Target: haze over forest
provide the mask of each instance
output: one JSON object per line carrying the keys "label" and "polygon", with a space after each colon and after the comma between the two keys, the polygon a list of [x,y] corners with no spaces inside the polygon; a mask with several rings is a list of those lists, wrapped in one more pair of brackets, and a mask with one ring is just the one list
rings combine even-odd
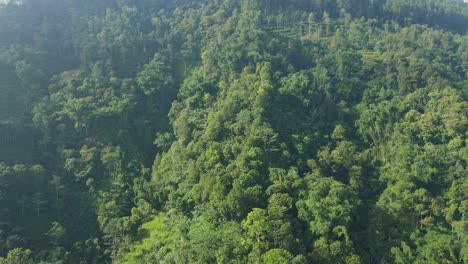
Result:
{"label": "haze over forest", "polygon": [[0,3],[0,264],[205,263],[233,263],[416,264],[468,263],[468,4],[461,0],[116,0],[21,0]]}

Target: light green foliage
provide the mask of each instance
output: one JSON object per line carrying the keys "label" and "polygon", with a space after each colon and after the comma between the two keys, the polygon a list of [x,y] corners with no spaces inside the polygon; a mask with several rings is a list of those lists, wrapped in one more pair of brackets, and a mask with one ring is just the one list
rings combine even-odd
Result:
{"label": "light green foliage", "polygon": [[10,1],[0,6],[0,263],[352,263],[468,263],[467,213],[468,209],[468,105],[467,101],[468,5],[461,0],[331,0],[303,1],[253,0],[231,1],[143,0],[135,1],[46,0],[40,1]]}
{"label": "light green foliage", "polygon": [[270,250],[262,256],[262,258],[265,264],[272,264],[276,263],[281,264],[287,264],[291,263],[293,257],[292,256],[288,251],[281,249],[274,249]]}
{"label": "light green foliage", "polygon": [[310,230],[313,234],[324,237],[328,239],[341,237],[348,241],[349,238],[348,233],[348,229],[357,208],[359,204],[359,200],[355,193],[347,186],[328,177],[324,178],[321,177],[308,183],[310,187],[303,199],[298,201],[297,205],[300,218],[308,222]]}
{"label": "light green foliage", "polygon": [[32,252],[28,249],[17,248],[9,251],[6,259],[0,258],[0,263],[5,264],[30,264],[34,263],[34,262],[31,256]]}
{"label": "light green foliage", "polygon": [[140,263],[146,254],[153,250],[154,245],[155,241],[153,239],[158,235],[158,239],[165,243],[170,242],[170,237],[167,236],[167,229],[164,223],[164,215],[159,215],[150,221],[142,224],[139,228],[137,232],[137,236],[136,240],[130,247],[128,253],[123,256],[119,262],[124,263]]}

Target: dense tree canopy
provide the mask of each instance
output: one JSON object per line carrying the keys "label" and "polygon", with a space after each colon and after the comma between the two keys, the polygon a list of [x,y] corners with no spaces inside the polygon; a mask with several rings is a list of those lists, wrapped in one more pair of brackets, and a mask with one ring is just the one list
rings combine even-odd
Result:
{"label": "dense tree canopy", "polygon": [[468,5],[462,0],[315,0],[311,1],[203,0],[198,1],[178,0],[13,0],[0,3],[0,263],[349,263],[468,263]]}

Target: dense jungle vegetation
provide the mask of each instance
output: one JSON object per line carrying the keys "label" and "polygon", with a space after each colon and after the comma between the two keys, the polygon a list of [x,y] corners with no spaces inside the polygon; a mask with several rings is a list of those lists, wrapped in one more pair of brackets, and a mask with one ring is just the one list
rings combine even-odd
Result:
{"label": "dense jungle vegetation", "polygon": [[171,263],[281,263],[420,264],[468,263],[468,4],[461,0],[122,0],[15,0],[0,4],[0,264]]}

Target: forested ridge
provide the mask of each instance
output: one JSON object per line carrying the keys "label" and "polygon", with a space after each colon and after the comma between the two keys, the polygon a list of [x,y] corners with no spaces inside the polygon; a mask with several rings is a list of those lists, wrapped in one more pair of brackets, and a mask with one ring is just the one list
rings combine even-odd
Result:
{"label": "forested ridge", "polygon": [[468,262],[468,4],[461,0],[122,0],[17,0],[0,3],[0,264],[58,263],[296,263],[363,263],[432,264]]}

